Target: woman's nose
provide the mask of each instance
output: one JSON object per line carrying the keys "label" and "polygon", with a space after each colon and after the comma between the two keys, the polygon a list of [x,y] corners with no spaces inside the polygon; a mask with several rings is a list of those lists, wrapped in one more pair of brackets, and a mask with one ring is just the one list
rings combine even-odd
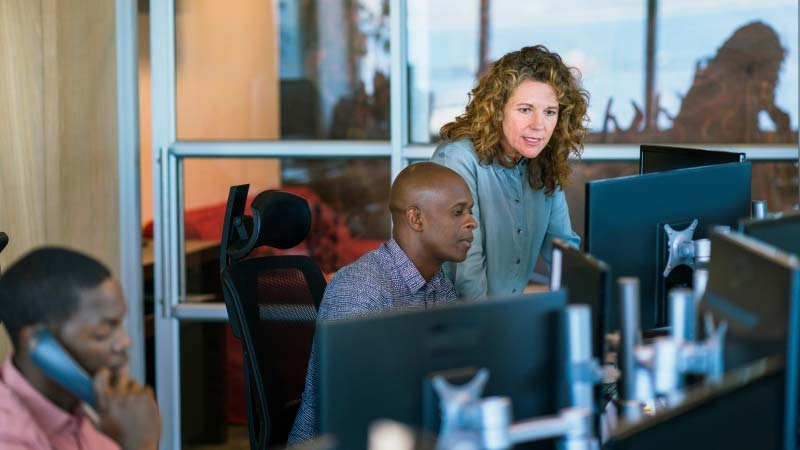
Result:
{"label": "woman's nose", "polygon": [[541,129],[543,125],[544,121],[542,115],[538,113],[534,113],[531,118],[530,125],[531,128],[536,129]]}

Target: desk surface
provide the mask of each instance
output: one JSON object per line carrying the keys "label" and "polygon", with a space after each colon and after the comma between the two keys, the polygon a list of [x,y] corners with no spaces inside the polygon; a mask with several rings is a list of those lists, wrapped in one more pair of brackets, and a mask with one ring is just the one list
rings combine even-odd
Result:
{"label": "desk surface", "polygon": [[[215,259],[219,258],[220,244],[218,241],[208,240],[187,240],[184,245],[187,259],[200,257],[199,263],[208,262],[211,258]],[[154,241],[151,239],[144,239],[142,249],[142,264],[144,269],[152,269],[154,262]],[[190,264],[187,262],[187,266]]]}
{"label": "desk surface", "polygon": [[[218,241],[196,240],[186,240],[185,245],[185,277],[187,297],[185,301],[196,302],[218,301],[220,289],[219,272],[219,259],[220,245]],[[142,261],[145,296],[153,294],[154,249],[153,240],[145,240],[142,250]]]}
{"label": "desk surface", "polygon": [[523,293],[529,293],[548,292],[550,289],[548,285],[530,282],[524,287]]}

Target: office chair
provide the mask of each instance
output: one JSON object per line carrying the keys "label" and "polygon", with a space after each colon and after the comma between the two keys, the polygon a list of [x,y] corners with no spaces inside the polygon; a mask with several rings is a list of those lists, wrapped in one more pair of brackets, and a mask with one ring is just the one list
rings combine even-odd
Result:
{"label": "office chair", "polygon": [[265,247],[288,250],[304,241],[310,229],[311,216],[308,204],[302,197],[278,190],[268,190],[256,195],[251,204],[252,215],[245,215],[244,211],[249,185],[231,186],[223,229],[220,260],[222,289],[233,333],[241,342],[251,449],[261,450],[273,446],[285,444],[299,406],[314,333],[316,313],[327,283],[323,273],[310,257],[303,255],[265,255]]}

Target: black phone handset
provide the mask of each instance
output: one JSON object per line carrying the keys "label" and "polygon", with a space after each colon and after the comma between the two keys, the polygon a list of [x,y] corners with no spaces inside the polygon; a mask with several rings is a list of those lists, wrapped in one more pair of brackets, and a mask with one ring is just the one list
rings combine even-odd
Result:
{"label": "black phone handset", "polygon": [[86,404],[96,411],[97,407],[92,379],[87,372],[76,363],[66,352],[51,333],[43,328],[37,331],[29,343],[29,351],[32,361],[50,378],[62,387],[80,399]]}

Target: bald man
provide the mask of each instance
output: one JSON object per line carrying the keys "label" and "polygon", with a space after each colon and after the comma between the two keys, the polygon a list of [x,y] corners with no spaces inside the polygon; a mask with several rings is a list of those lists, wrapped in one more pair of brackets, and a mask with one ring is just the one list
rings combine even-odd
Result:
{"label": "bald man", "polygon": [[[478,225],[471,213],[473,202],[470,190],[459,174],[444,166],[430,162],[421,162],[406,167],[395,179],[390,192],[390,208],[393,225],[392,239],[373,251],[339,270],[328,285],[320,306],[318,320],[331,320],[347,318],[393,309],[418,309],[454,301],[456,296],[453,286],[441,269],[443,263],[449,261],[459,262],[464,260],[471,245],[473,231]],[[316,404],[319,373],[315,362],[318,346],[315,338],[309,363],[301,406],[289,439],[289,444],[296,444],[316,435],[318,428]]]}

